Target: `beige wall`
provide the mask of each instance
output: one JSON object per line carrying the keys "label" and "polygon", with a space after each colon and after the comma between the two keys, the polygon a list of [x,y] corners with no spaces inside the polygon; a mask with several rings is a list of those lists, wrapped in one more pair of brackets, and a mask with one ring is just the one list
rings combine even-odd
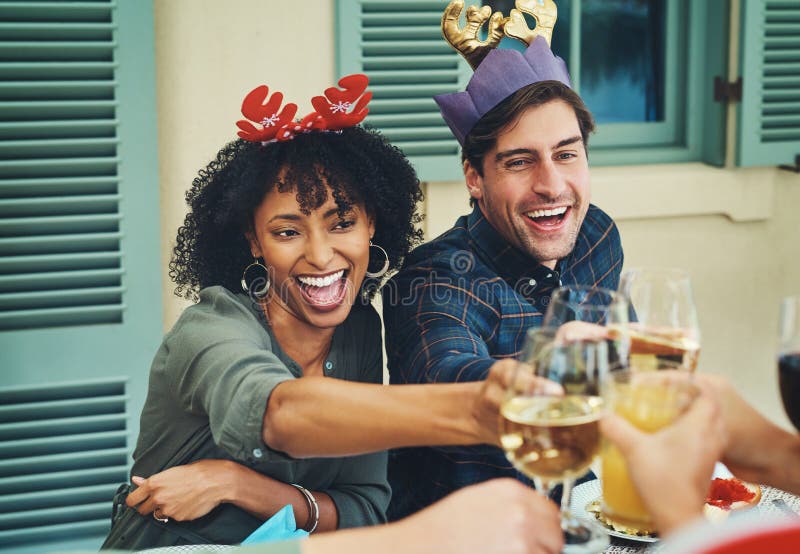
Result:
{"label": "beige wall", "polygon": [[[775,420],[787,424],[780,407],[775,376],[774,352],[779,298],[786,293],[800,294],[800,227],[794,210],[800,205],[800,177],[772,169],[742,170],[718,170],[694,164],[594,169],[594,201],[618,219],[626,254],[626,266],[642,265],[681,266],[692,272],[704,339],[700,370],[727,373],[749,399]],[[332,0],[310,0],[292,5],[303,6],[302,19],[292,15],[277,0],[155,0],[161,195],[162,256],[164,269],[165,328],[169,328],[185,305],[174,297],[166,269],[176,230],[185,214],[183,195],[199,169],[211,159],[221,145],[235,137],[235,125],[243,95],[261,82],[277,88],[306,111],[311,94],[333,84]],[[451,225],[457,215],[467,210],[466,192],[461,183],[434,183],[426,186],[426,231],[430,237]],[[452,202],[461,196],[463,204]]]}
{"label": "beige wall", "polygon": [[158,128],[160,177],[164,314],[165,329],[170,328],[186,304],[172,294],[173,287],[166,270],[177,229],[185,216],[184,194],[199,170],[212,160],[222,145],[236,137],[235,122],[241,118],[240,107],[246,93],[262,83],[282,92],[286,100],[298,104],[301,115],[311,110],[310,98],[334,83],[333,5],[332,0],[308,0],[292,3],[292,11],[302,9],[302,18],[289,15],[288,3],[271,0],[154,0],[157,68]]}

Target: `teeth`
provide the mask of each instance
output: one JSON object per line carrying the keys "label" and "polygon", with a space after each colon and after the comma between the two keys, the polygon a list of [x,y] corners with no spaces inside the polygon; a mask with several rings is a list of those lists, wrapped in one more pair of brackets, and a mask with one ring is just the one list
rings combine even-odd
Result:
{"label": "teeth", "polygon": [[556,216],[564,214],[567,210],[567,207],[558,207],[560,208],[548,209],[536,210],[532,212],[528,212],[526,215],[530,218],[536,218],[550,216]]}
{"label": "teeth", "polygon": [[323,277],[315,277],[301,276],[297,277],[298,281],[308,286],[321,287],[326,287],[331,285],[343,277],[344,269],[337,272]]}

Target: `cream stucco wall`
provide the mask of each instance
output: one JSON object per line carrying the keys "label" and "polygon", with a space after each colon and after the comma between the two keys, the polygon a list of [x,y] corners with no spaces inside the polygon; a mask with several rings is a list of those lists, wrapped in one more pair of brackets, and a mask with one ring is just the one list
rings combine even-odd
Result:
{"label": "cream stucco wall", "polygon": [[[772,169],[718,170],[695,164],[594,169],[593,200],[618,219],[626,254],[626,266],[643,265],[677,266],[687,268],[693,277],[703,336],[700,370],[727,373],[751,402],[781,424],[787,425],[780,406],[774,364],[778,302],[782,294],[800,294],[800,228],[795,211],[800,204],[800,176]],[[183,195],[196,174],[234,134],[241,100],[246,92],[261,82],[279,88],[303,110],[309,108],[309,97],[334,82],[332,24],[332,0],[309,0],[292,4],[293,12],[302,11],[301,19],[276,0],[155,0],[161,195],[162,258],[164,270],[165,328],[169,328],[186,304],[174,297],[166,269],[175,233],[185,213]],[[430,238],[450,226],[456,217],[467,210],[467,196],[462,183],[426,184],[426,232]]]}
{"label": "cream stucco wall", "polygon": [[311,110],[310,98],[334,83],[333,0],[308,0],[290,3],[268,0],[154,0],[158,110],[159,170],[160,179],[164,318],[165,329],[169,329],[187,304],[172,294],[173,287],[166,270],[177,230],[185,214],[185,193],[199,170],[212,160],[222,145],[236,137],[235,122],[241,118],[241,102],[247,92],[262,84],[283,92],[286,100],[298,104],[300,114]]}

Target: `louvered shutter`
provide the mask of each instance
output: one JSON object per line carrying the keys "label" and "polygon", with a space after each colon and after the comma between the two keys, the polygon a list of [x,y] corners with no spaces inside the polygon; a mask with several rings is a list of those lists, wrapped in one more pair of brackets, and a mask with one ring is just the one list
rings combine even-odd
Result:
{"label": "louvered shutter", "polygon": [[122,301],[118,159],[115,110],[114,49],[110,2],[97,2],[80,6],[31,2],[0,4],[0,61],[0,286],[0,331],[44,326],[119,322],[122,318]]}
{"label": "louvered shutter", "polygon": [[8,389],[0,391],[0,545],[17,550],[22,544],[71,541],[82,537],[103,536],[109,528],[110,502],[118,484],[127,480],[128,462],[125,381],[111,380],[100,382]]}
{"label": "louvered shutter", "polygon": [[741,166],[773,165],[793,162],[796,155],[800,155],[800,4],[795,0],[745,0],[742,15],[741,71],[743,82],[743,97],[740,109],[740,131],[738,159]]}
{"label": "louvered shutter", "polygon": [[160,340],[162,327],[152,2],[135,0],[51,1],[0,1],[0,552],[33,552],[96,549],[108,530],[112,496],[117,485],[126,480],[132,446],[138,431],[138,417],[145,396],[149,364]]}
{"label": "louvered shutter", "polygon": [[444,122],[432,97],[437,94],[462,91],[471,74],[470,68],[460,56],[450,48],[441,36],[440,21],[446,1],[337,0],[337,74],[342,75],[364,71],[370,78],[370,88],[374,95],[366,123],[380,130],[395,145],[402,149],[414,165],[421,179],[426,181],[457,180],[462,178],[459,145]]}

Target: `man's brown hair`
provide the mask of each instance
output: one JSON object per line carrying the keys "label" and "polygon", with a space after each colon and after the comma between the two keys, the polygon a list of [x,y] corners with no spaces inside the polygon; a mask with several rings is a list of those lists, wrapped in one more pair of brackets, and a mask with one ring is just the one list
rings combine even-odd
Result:
{"label": "man's brown hair", "polygon": [[577,118],[585,149],[588,148],[588,135],[593,131],[595,126],[593,117],[579,95],[561,82],[551,80],[538,82],[524,87],[512,94],[484,115],[466,136],[462,149],[462,161],[468,161],[481,177],[483,174],[483,158],[496,144],[498,136],[527,109],[556,100],[564,101],[573,109]]}

